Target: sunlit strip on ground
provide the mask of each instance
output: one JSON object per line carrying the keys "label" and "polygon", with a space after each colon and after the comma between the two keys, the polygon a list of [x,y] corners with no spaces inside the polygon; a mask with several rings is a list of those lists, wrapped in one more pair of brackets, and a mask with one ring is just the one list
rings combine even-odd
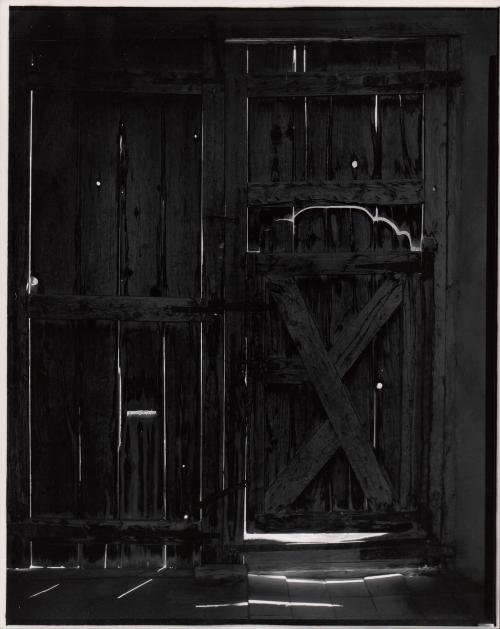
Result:
{"label": "sunlit strip on ground", "polygon": [[60,584],[58,583],[48,588],[31,595],[29,598],[33,598],[50,591],[58,587]]}
{"label": "sunlit strip on ground", "polygon": [[151,578],[146,581],[123,593],[116,598],[119,599],[120,599],[124,597],[134,591],[153,581],[153,579]]}
{"label": "sunlit strip on ground", "polygon": [[343,607],[339,604],[329,603],[303,602],[275,601],[255,599],[249,599],[248,602],[213,604],[196,605],[196,608],[208,608],[231,607],[242,607],[250,605],[268,605],[273,606],[296,607],[326,607],[324,608]]}

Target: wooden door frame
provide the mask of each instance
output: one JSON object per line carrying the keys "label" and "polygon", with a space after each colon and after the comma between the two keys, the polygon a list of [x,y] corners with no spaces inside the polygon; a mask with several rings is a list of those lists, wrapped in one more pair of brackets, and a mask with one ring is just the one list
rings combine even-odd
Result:
{"label": "wooden door frame", "polygon": [[[429,402],[428,413],[432,418],[431,449],[429,460],[429,513],[426,524],[428,532],[443,545],[451,545],[453,541],[453,524],[450,516],[454,509],[454,459],[452,414],[447,410],[453,393],[448,387],[448,367],[454,359],[453,328],[446,323],[452,312],[447,303],[449,236],[454,234],[453,218],[460,212],[460,191],[457,185],[459,160],[457,141],[460,131],[460,87],[461,53],[460,38],[450,37],[426,37],[426,70],[437,75],[441,72],[452,79],[443,83],[430,79],[424,90],[424,213],[422,251],[433,255],[433,307],[427,310],[433,321],[431,349],[426,351],[425,364],[429,374],[424,384]],[[241,111],[245,111],[247,94],[245,83],[245,44],[255,41],[249,38],[241,42],[234,40],[227,43],[226,64],[230,69],[226,77],[226,200],[233,222],[239,221],[235,236],[231,241],[232,255],[226,259],[226,286],[237,286],[239,300],[246,281],[245,261],[234,248],[239,241],[242,252],[246,250],[246,229],[240,222],[246,223],[249,188],[247,192],[247,154],[246,120],[242,120]],[[225,451],[238,452],[239,469],[226,465],[227,472],[233,475],[227,485],[236,487],[247,486],[246,456],[249,425],[252,407],[246,393],[244,379],[235,366],[244,362],[246,353],[245,340],[242,330],[245,318],[241,315],[227,322],[226,334],[231,337],[231,347],[235,344],[241,347],[227,361],[227,381],[233,384],[227,391],[227,416],[232,418],[237,427]],[[245,492],[240,491],[227,506],[225,522],[232,521],[234,527],[226,529],[226,542],[229,546],[244,547],[245,515]],[[258,196],[258,188],[266,189],[253,183],[251,193]],[[447,213],[450,201],[455,209],[455,213]],[[270,94],[275,88],[273,84],[267,88]],[[349,198],[344,202],[357,200]]]}

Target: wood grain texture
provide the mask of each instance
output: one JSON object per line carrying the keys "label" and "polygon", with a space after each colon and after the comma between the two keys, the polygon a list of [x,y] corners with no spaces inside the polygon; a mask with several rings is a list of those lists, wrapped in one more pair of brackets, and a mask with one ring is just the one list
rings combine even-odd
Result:
{"label": "wood grain texture", "polygon": [[295,74],[284,77],[279,75],[260,77],[249,76],[247,80],[249,95],[256,98],[273,97],[277,98],[289,96],[321,96],[328,94],[340,97],[351,95],[358,97],[367,97],[386,92],[411,93],[422,90],[427,87],[435,87],[460,84],[462,78],[459,72],[450,72],[435,70],[416,71],[405,72],[382,72],[370,71],[333,74],[329,73],[311,73]]}
{"label": "wood grain texture", "polygon": [[211,7],[194,13],[188,9],[176,9],[160,14],[151,13],[150,9],[125,8],[122,12],[110,15],[105,8],[92,8],[83,15],[70,16],[62,7],[56,7],[51,14],[51,21],[47,20],[46,14],[35,9],[28,11],[17,9],[13,18],[13,33],[19,38],[53,39],[65,42],[80,38],[87,41],[91,36],[104,38],[111,33],[117,34],[119,40],[157,40],[162,43],[169,40],[179,41],[188,38],[198,38],[209,33],[211,17],[222,39],[229,38],[235,46],[234,38],[249,38],[254,40],[275,42],[276,37],[289,38],[303,37],[305,23],[308,27],[308,36],[315,37],[345,39],[347,24],[351,37],[371,40],[381,38],[420,38],[427,36],[460,35],[467,31],[467,16],[442,9],[431,8],[411,15],[401,9],[395,9],[388,15],[384,9],[375,10],[368,15],[359,13],[355,8],[340,8],[335,10],[334,19],[330,8],[319,8],[312,11],[308,8],[296,9],[285,22],[281,9],[268,10],[263,14],[258,8],[235,14]]}
{"label": "wood grain texture", "polygon": [[[112,520],[89,519],[82,520],[67,518],[60,519],[54,518],[35,518],[37,519],[13,523],[10,528],[13,535],[29,539],[35,538],[45,541],[67,540],[76,543],[105,545],[114,542],[118,544],[122,541],[126,543],[187,543],[202,539],[207,536],[201,534],[196,523],[188,522],[168,522],[164,520]],[[95,553],[99,552],[96,547]]]}
{"label": "wood grain texture", "polygon": [[81,277],[79,294],[89,294],[114,295],[118,293],[118,207],[120,200],[120,184],[117,180],[119,153],[120,112],[117,101],[109,96],[98,94],[90,94],[82,98],[80,109],[80,173],[78,197],[80,222],[81,226],[77,245],[81,254]]}
{"label": "wood grain texture", "polygon": [[249,141],[249,181],[259,181],[286,182],[304,179],[305,155],[305,134],[304,99],[249,99],[249,127],[248,131]]}
{"label": "wood grain texture", "polygon": [[168,324],[165,328],[165,378],[166,400],[166,517],[170,520],[199,520],[200,482],[201,415],[200,400],[200,326],[196,324]]}
{"label": "wood grain texture", "polygon": [[[424,236],[437,238],[440,246],[434,262],[434,281],[433,292],[427,295],[433,299],[433,304],[428,307],[433,309],[432,382],[432,420],[430,436],[431,447],[429,457],[430,472],[429,503],[432,520],[432,531],[439,538],[442,532],[443,518],[443,469],[444,453],[443,449],[445,406],[446,343],[445,339],[446,317],[446,247],[443,241],[445,237],[447,221],[446,201],[447,159],[447,117],[446,90],[440,86],[426,92],[426,109],[424,151],[424,158],[426,166]],[[447,64],[447,41],[443,39],[430,39],[426,44],[426,67],[437,68],[445,68]]]}
{"label": "wood grain texture", "polygon": [[392,502],[392,492],[385,475],[376,463],[373,452],[363,436],[358,417],[347,392],[341,383],[336,367],[332,363],[326,351],[317,329],[297,288],[295,282],[288,280],[277,285],[274,281],[271,287],[273,298],[276,302],[313,382],[330,421],[335,428],[340,440],[367,498],[371,504],[388,504]]}
{"label": "wood grain texture", "polygon": [[[144,519],[161,517],[164,512],[164,475],[163,452],[164,435],[163,410],[163,383],[162,328],[161,324],[135,323],[122,323],[120,335],[120,359],[122,407],[119,448],[120,461],[119,504],[119,512],[122,519]],[[152,411],[148,416],[137,411]]]}
{"label": "wood grain texture", "polygon": [[332,122],[331,136],[332,148],[332,158],[328,175],[328,179],[339,180],[365,180],[374,178],[375,172],[375,157],[374,138],[375,134],[374,115],[375,98],[369,97],[340,96],[332,98],[331,104],[332,110],[331,116]]}
{"label": "wood grain texture", "polygon": [[422,386],[423,376],[422,369],[423,347],[424,343],[423,300],[421,279],[417,277],[407,277],[403,290],[402,331],[402,342],[403,346],[402,363],[401,424],[401,448],[400,487],[400,501],[403,508],[414,506],[417,502],[424,503],[426,499],[425,492],[417,480],[421,477],[420,459],[419,453],[425,446],[426,436],[423,432],[422,411]]}
{"label": "wood grain texture", "polygon": [[319,275],[337,275],[342,274],[351,275],[374,274],[379,273],[384,270],[392,271],[397,273],[412,272],[418,272],[422,270],[422,264],[426,257],[432,258],[432,253],[429,257],[424,254],[402,251],[392,251],[382,252],[347,253],[340,252],[334,255],[326,255],[322,253],[304,254],[248,254],[257,258],[256,268],[261,272],[276,275],[288,274],[303,277]]}
{"label": "wood grain texture", "polygon": [[[457,218],[464,210],[462,203],[462,182],[459,175],[461,159],[465,150],[460,141],[465,123],[463,91],[457,87],[453,87],[448,90],[447,149],[448,162],[447,175],[447,208],[455,208],[453,213],[448,212],[446,233],[448,257],[447,268],[448,278],[452,273],[450,259],[456,249],[458,236],[461,226]],[[444,451],[452,453],[444,460],[443,477],[445,504],[443,524],[442,539],[445,544],[453,544],[455,537],[454,528],[455,524],[453,515],[456,505],[455,479],[457,455],[454,449],[456,426],[454,420],[457,404],[457,379],[448,378],[446,400],[448,410],[444,433]],[[459,312],[456,307],[459,291],[457,283],[447,281],[447,319],[446,368],[447,374],[457,363],[456,327],[455,322]],[[464,44],[460,38],[452,37],[448,39],[448,69],[461,68],[465,62],[462,48]],[[493,172],[495,168],[495,160],[488,162]],[[491,118],[495,117],[495,106],[491,112]],[[495,134],[490,132],[490,139],[494,140]],[[495,68],[491,72],[495,76]],[[495,64],[490,57],[490,63]],[[495,295],[491,295],[492,301]]]}
{"label": "wood grain texture", "polygon": [[125,295],[137,296],[162,295],[165,291],[165,245],[164,202],[165,192],[162,174],[162,145],[165,140],[162,136],[162,108],[161,99],[141,96],[134,98],[123,98],[120,108],[120,126],[121,152],[124,160],[120,194],[126,196],[120,219],[120,294]]}
{"label": "wood grain texture", "polygon": [[[401,302],[402,292],[400,283],[396,281],[387,281],[375,294],[369,303],[355,316],[333,337],[332,348],[329,352],[330,361],[336,366],[339,376],[343,377],[356,362],[364,350],[384,325]],[[340,445],[339,440],[329,421],[325,421],[307,442],[299,448],[292,459],[266,491],[266,510],[277,511],[289,505],[307,486],[332,456]],[[372,383],[364,383],[366,389],[371,392]],[[302,375],[308,374],[302,365]]]}
{"label": "wood grain texture", "polygon": [[331,97],[310,97],[306,99],[307,113],[307,125],[308,129],[307,140],[307,181],[313,180],[324,181],[329,179],[328,175],[331,170],[332,150],[331,135],[332,131],[331,104]]}
{"label": "wood grain texture", "polygon": [[406,41],[365,41],[359,42],[345,41],[323,42],[308,42],[306,46],[308,72],[329,72],[353,70],[358,72],[360,67],[379,70],[413,70],[425,68],[425,47],[423,41]]}
{"label": "wood grain texture", "polygon": [[201,304],[190,298],[144,297],[110,296],[93,295],[85,296],[71,296],[41,295],[31,294],[27,299],[27,310],[30,316],[37,319],[60,319],[64,320],[79,319],[150,321],[184,321],[189,320],[200,321],[207,315],[216,312],[221,312],[220,303],[209,306]]}
{"label": "wood grain texture", "polygon": [[280,73],[286,74],[303,71],[303,44],[295,45],[291,43],[267,43],[269,44],[250,45],[248,48],[248,73],[255,75],[262,75]]}
{"label": "wood grain texture", "polygon": [[[288,204],[295,203],[317,205],[350,204],[359,205],[370,204],[405,204],[418,203],[423,200],[423,191],[422,182],[418,180],[386,180],[382,181],[359,180],[355,181],[327,181],[284,183],[250,183],[248,189],[249,201],[252,205],[269,204]],[[322,157],[322,153],[327,150],[327,146],[322,147],[315,143],[315,149],[310,148],[310,155],[308,165],[310,175],[316,177],[320,174],[326,173],[327,164],[331,164],[332,157]],[[350,169],[351,160],[347,163]],[[320,152],[320,158],[315,156]]]}
{"label": "wood grain texture", "polygon": [[[261,532],[297,531],[310,532],[377,532],[390,533],[394,536],[408,537],[423,537],[423,531],[416,528],[414,523],[417,515],[415,511],[405,511],[396,513],[343,510],[334,512],[319,512],[305,511],[257,514],[256,519],[257,530]],[[364,545],[376,544],[377,540],[365,539]],[[342,546],[347,547],[348,541],[343,541]],[[382,540],[378,540],[379,545]]]}
{"label": "wood grain texture", "polygon": [[77,387],[75,382],[76,370],[76,337],[74,324],[70,322],[32,322],[31,328],[32,340],[31,358],[32,372],[31,376],[32,480],[32,511],[34,516],[51,514],[70,517],[77,513],[78,503],[78,445],[79,421]]}
{"label": "wood grain texture", "polygon": [[[198,98],[178,97],[166,100],[164,108],[164,117],[165,135],[164,158],[166,197],[165,205],[166,255],[166,294],[170,297],[184,297],[199,298],[201,287],[201,243],[201,209],[200,205],[201,193],[201,104]],[[191,252],[189,256],[185,256],[187,251]]]}
{"label": "wood grain texture", "polygon": [[378,108],[381,161],[381,175],[383,179],[417,179],[422,177],[423,121],[423,95],[380,95]]}
{"label": "wood grain texture", "polygon": [[[7,505],[9,522],[28,517],[30,507],[29,468],[29,401],[28,392],[29,324],[22,298],[25,292],[29,271],[29,255],[28,251],[29,235],[29,151],[30,115],[30,96],[28,91],[18,88],[13,81],[9,94],[9,109],[17,114],[9,118],[8,211],[8,251],[9,255],[7,308],[8,313],[7,326],[7,409],[9,420],[7,424]],[[14,544],[12,538],[7,543],[7,562],[10,567],[29,567],[29,549],[26,541]],[[15,68],[28,63],[29,49],[26,45],[12,43],[10,51],[10,77],[16,77]]]}
{"label": "wood grain texture", "polygon": [[[246,47],[238,45],[226,46],[225,103],[225,188],[226,218],[231,220],[226,221],[225,299],[239,301],[245,301],[245,279],[246,225],[244,219],[248,202],[246,192],[247,177],[246,102],[246,91],[244,83],[244,74],[246,70]],[[225,318],[226,372],[225,376],[226,388],[225,435],[225,467],[224,488],[239,488],[245,477],[245,425],[246,421],[244,369],[245,353],[244,335],[245,325],[245,314],[236,312],[227,312]],[[241,539],[243,534],[244,498],[242,490],[234,490],[224,500],[225,543]]]}
{"label": "wood grain texture", "polygon": [[112,92],[201,93],[202,55],[202,44],[201,40],[167,41],[160,42],[154,39],[139,41],[119,41],[114,37],[113,41],[97,38],[90,47],[84,41],[58,42],[49,37],[49,40],[32,42],[32,62],[26,69],[23,79],[27,85],[58,90],[91,90],[103,92]]}
{"label": "wood grain texture", "polygon": [[[78,167],[79,153],[78,104],[72,95],[57,95],[42,92],[33,94],[32,199],[31,249],[32,263],[32,273],[38,280],[38,291],[59,294],[77,292],[79,287],[79,251],[75,244],[75,238],[79,227],[77,203]],[[54,234],[58,235],[58,245],[54,247]]]}
{"label": "wood grain texture", "polygon": [[[221,85],[214,86],[203,84],[203,162],[202,179],[203,261],[202,298],[209,301],[216,300],[221,301],[223,296],[224,258],[225,251],[224,196],[224,182],[220,174],[224,169],[224,93]],[[202,406],[201,449],[202,453],[201,470],[201,494],[202,500],[220,493],[223,485],[223,443],[225,391],[224,386],[224,318],[221,312],[219,317],[209,320],[201,327],[202,359]],[[214,38],[204,43],[204,75],[208,78],[221,77],[224,60],[223,49]],[[223,500],[219,499],[202,507],[202,529],[206,532],[220,532],[223,527]],[[202,563],[222,561],[222,540],[220,535],[216,542],[202,545]]]}
{"label": "wood grain texture", "polygon": [[77,323],[78,344],[77,367],[79,387],[81,470],[80,474],[81,492],[81,512],[84,517],[97,518],[112,518],[117,516],[117,495],[116,488],[117,462],[116,458],[117,446],[117,371],[116,324],[100,321],[81,321]]}

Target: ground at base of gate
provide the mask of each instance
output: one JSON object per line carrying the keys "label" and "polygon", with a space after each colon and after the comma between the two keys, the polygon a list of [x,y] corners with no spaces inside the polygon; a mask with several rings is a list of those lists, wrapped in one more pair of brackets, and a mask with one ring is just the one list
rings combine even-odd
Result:
{"label": "ground at base of gate", "polygon": [[7,624],[51,624],[122,623],[137,624],[166,623],[269,622],[325,624],[472,625],[487,621],[483,615],[481,591],[465,581],[442,575],[427,575],[409,576],[398,573],[358,578],[294,578],[273,574],[249,574],[245,580],[235,583],[222,584],[204,583],[187,576],[125,574],[118,576],[97,570],[79,575],[63,570],[44,569],[27,571],[9,571],[7,582]]}

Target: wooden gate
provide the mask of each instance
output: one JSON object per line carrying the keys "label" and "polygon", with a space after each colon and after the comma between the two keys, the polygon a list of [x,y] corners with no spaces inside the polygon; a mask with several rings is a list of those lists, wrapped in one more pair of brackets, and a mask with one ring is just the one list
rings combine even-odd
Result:
{"label": "wooden gate", "polygon": [[246,526],[248,532],[351,531],[401,531],[418,525],[440,539],[442,510],[442,413],[439,388],[432,381],[440,368],[439,327],[445,234],[440,231],[446,212],[447,94],[456,76],[448,71],[448,41],[422,41],[249,43],[228,45],[227,58],[234,89],[227,93],[229,104],[227,125],[232,163],[226,165],[226,183],[242,217],[246,210],[245,271],[247,312],[244,336],[247,432],[246,445]]}
{"label": "wooden gate", "polygon": [[[197,41],[102,41],[90,43],[38,42],[13,46],[12,61],[14,76],[12,107],[18,112],[10,131],[13,150],[11,185],[13,245],[11,252],[11,337],[15,343],[11,357],[11,377],[19,393],[10,400],[16,422],[11,423],[10,446],[17,453],[10,460],[10,565],[118,568],[191,568],[199,562],[202,539],[207,559],[219,541],[219,503],[209,499],[220,490],[223,387],[222,249],[223,245],[222,197],[212,170],[220,171],[221,141],[214,112],[220,107],[220,87],[215,85],[212,46]],[[18,187],[29,159],[29,197],[23,197]]]}

